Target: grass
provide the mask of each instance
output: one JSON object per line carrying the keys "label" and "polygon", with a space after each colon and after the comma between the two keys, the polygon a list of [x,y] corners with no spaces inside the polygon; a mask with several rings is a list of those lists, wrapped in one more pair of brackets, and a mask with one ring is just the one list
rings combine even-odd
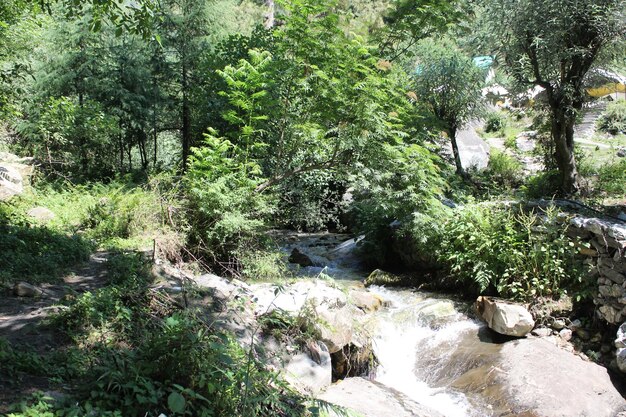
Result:
{"label": "grass", "polygon": [[[165,253],[177,253],[184,239],[172,226],[172,213],[176,211],[173,196],[159,192],[161,179],[145,184],[138,184],[122,179],[108,184],[96,183],[81,185],[46,183],[28,189],[25,194],[0,206],[0,280],[9,283],[15,280],[22,279],[37,283],[57,281],[70,267],[88,258],[89,253],[96,249],[119,251],[152,249],[154,240],[158,240]],[[39,205],[49,209],[56,215],[52,220],[42,223],[28,216],[28,210]]]}

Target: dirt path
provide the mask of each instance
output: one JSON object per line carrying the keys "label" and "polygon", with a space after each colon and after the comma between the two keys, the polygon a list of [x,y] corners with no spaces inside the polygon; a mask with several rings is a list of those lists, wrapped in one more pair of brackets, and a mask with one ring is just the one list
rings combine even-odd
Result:
{"label": "dirt path", "polygon": [[[43,320],[51,314],[64,307],[57,305],[64,296],[71,296],[98,289],[106,284],[106,262],[109,254],[105,252],[96,252],[90,256],[89,260],[64,277],[62,283],[54,284],[44,284],[39,287],[44,293],[39,297],[16,297],[11,290],[0,296],[0,339],[4,339],[10,342],[15,350],[24,347],[24,351],[34,351],[40,354],[50,353],[61,350],[70,343],[64,334],[56,330],[41,325]],[[28,395],[36,391],[45,391],[53,388],[46,378],[29,375],[25,375],[21,382],[9,380],[0,375],[0,415],[7,411],[6,407],[18,398]]]}

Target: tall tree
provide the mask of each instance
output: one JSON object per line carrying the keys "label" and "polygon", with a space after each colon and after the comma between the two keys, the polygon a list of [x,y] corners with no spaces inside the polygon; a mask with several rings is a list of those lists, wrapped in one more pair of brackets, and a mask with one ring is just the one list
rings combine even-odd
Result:
{"label": "tall tree", "polygon": [[579,179],[574,152],[574,127],[577,114],[582,108],[584,101],[583,83],[586,75],[593,66],[598,63],[603,51],[616,42],[623,42],[626,29],[624,22],[624,12],[626,5],[625,0],[586,0],[564,1],[542,0],[490,0],[487,4],[486,14],[488,30],[492,35],[495,48],[502,56],[510,74],[523,86],[539,86],[545,89],[551,114],[551,134],[555,147],[555,158],[560,174],[560,186],[562,194],[569,195],[579,191]]}
{"label": "tall tree", "polygon": [[192,108],[191,99],[194,89],[197,84],[196,69],[200,54],[207,48],[206,39],[210,29],[207,23],[207,0],[168,0],[164,5],[162,11],[163,24],[160,30],[163,34],[163,45],[168,50],[177,74],[176,80],[178,87],[174,97],[179,106],[182,153],[181,157],[184,168],[193,143],[192,124]]}
{"label": "tall tree", "polygon": [[418,99],[425,103],[432,112],[448,131],[452,146],[456,167],[458,174],[466,175],[461,162],[456,135],[459,129],[476,116],[481,106],[481,90],[484,84],[485,75],[474,65],[473,61],[448,40],[436,42],[430,39],[426,39],[421,41],[416,49],[417,61],[414,78],[416,91]]}

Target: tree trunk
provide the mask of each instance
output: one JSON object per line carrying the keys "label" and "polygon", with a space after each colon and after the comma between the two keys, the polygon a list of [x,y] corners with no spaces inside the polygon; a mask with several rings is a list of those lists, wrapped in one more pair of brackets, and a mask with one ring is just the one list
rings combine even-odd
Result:
{"label": "tree trunk", "polygon": [[190,110],[188,94],[188,74],[186,62],[185,61],[186,59],[183,55],[182,72],[181,76],[182,78],[181,88],[182,86],[182,168],[184,172],[186,169],[186,165],[190,150],[191,144],[191,127]]}
{"label": "tree trunk", "polygon": [[555,157],[560,176],[560,184],[561,192],[566,196],[574,194],[579,191],[579,178],[574,153],[574,134],[575,116],[572,114],[568,114],[567,110],[560,107],[552,107],[552,123],[551,132],[553,141],[555,145]]}
{"label": "tree trunk", "polygon": [[450,128],[450,136],[452,147],[456,168],[457,174],[465,178],[466,174],[462,165],[460,155],[456,138],[457,128]]}

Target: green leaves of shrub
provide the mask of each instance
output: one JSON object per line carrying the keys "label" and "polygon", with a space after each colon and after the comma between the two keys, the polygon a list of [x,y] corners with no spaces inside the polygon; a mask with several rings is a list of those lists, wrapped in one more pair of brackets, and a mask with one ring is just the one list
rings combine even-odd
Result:
{"label": "green leaves of shrub", "polygon": [[582,291],[583,280],[575,255],[574,244],[566,235],[566,226],[557,221],[557,210],[551,209],[538,213],[529,213],[513,208],[498,207],[492,203],[466,205],[456,210],[437,227],[432,226],[433,219],[423,217],[413,225],[415,239],[423,250],[435,250],[435,257],[451,278],[466,288],[466,292],[478,294],[486,291],[514,299],[526,300],[538,296],[558,296],[565,290]]}
{"label": "green leaves of shrub", "polygon": [[172,392],[168,397],[168,406],[171,411],[176,414],[183,414],[186,404],[185,398],[180,394],[176,392]]}

